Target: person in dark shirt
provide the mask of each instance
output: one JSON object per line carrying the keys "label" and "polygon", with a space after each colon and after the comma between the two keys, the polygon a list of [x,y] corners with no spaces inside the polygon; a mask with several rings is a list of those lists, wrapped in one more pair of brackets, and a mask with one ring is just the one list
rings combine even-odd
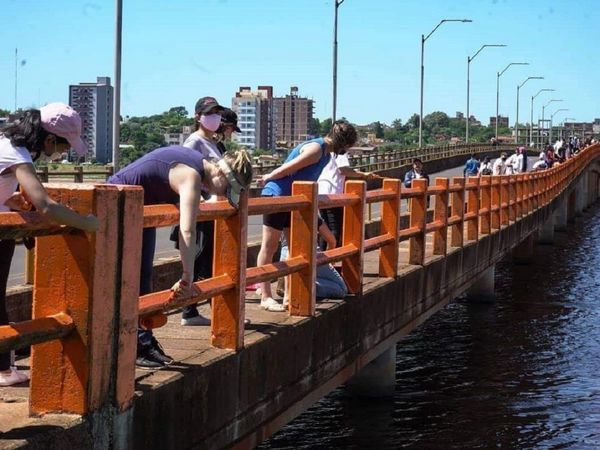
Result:
{"label": "person in dark shirt", "polygon": [[477,159],[476,159],[474,154],[471,154],[469,159],[467,160],[463,171],[463,175],[464,177],[471,176],[477,176],[479,171],[480,163]]}
{"label": "person in dark shirt", "polygon": [[[185,298],[196,296],[198,292],[193,282],[196,248],[196,221],[201,196],[208,197],[212,194],[225,195],[233,206],[237,207],[240,195],[249,185],[252,179],[252,167],[249,155],[243,150],[227,154],[218,162],[208,161],[201,153],[182,146],[171,146],[157,149],[143,156],[111,177],[107,182],[113,184],[138,185],[144,187],[144,205],[171,203],[179,205],[180,214],[179,247],[183,269],[181,277],[171,289],[176,297]],[[151,331],[139,328],[136,364],[139,368],[156,369],[172,363],[172,358],[166,355]],[[140,276],[140,295],[149,294],[152,289],[152,273],[156,239],[156,228],[145,228],[143,234],[141,271]]]}
{"label": "person in dark shirt", "polygon": [[429,176],[424,172],[423,167],[423,162],[418,158],[413,159],[413,165],[412,169],[408,171],[405,175],[404,180],[404,186],[408,188],[412,188],[412,179],[426,179],[428,186],[429,184]]}

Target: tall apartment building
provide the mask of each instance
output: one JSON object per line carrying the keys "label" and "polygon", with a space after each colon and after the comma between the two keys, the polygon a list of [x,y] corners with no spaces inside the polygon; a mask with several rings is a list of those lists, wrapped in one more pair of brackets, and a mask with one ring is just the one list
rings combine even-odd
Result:
{"label": "tall apartment building", "polygon": [[110,83],[110,77],[97,77],[96,83],[83,83],[69,86],[69,103],[80,115],[82,119],[82,137],[87,147],[86,161],[94,158],[99,162],[104,164],[112,161],[113,110],[113,88]]}
{"label": "tall apartment building", "polygon": [[272,128],[272,118],[273,88],[270,86],[258,86],[257,90],[253,92],[250,87],[242,86],[232,100],[232,108],[238,116],[238,125],[241,131],[235,135],[236,142],[251,149],[270,149],[274,148],[274,142]]}
{"label": "tall apartment building", "polygon": [[313,116],[314,100],[298,96],[298,88],[293,86],[290,90],[290,94],[283,97],[275,97],[273,100],[273,127],[275,142],[282,146],[293,147],[307,139],[310,136],[309,129]]}

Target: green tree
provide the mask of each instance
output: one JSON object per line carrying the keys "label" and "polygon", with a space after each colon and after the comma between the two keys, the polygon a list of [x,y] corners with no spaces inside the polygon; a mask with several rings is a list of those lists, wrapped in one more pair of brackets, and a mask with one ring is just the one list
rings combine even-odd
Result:
{"label": "green tree", "polygon": [[327,118],[321,122],[320,131],[319,135],[323,136],[327,135],[331,130],[332,126],[332,120],[331,118]]}
{"label": "green tree", "polygon": [[384,136],[384,129],[382,124],[378,121],[377,121],[372,124],[372,128],[374,135],[375,133],[376,138],[383,138]]}

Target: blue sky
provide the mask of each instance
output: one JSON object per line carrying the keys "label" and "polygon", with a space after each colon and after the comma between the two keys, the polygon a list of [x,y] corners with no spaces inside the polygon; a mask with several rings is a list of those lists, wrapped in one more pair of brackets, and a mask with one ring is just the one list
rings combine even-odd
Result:
{"label": "blue sky", "polygon": [[[439,109],[450,114],[466,110],[466,60],[484,44],[506,43],[507,48],[487,48],[471,65],[471,113],[486,122],[495,112],[496,73],[512,61],[527,61],[530,66],[512,66],[501,78],[500,112],[514,122],[517,84],[529,76],[545,76],[545,80],[530,80],[521,91],[521,119],[529,119],[531,95],[544,87],[558,90],[553,93],[541,93],[536,100],[535,117],[539,116],[542,104],[555,97],[565,101],[552,104],[547,111],[569,107],[569,112],[557,114],[556,119],[570,117],[587,121],[600,116],[597,99],[600,82],[600,53],[598,49],[600,14],[595,0],[424,0],[419,2],[396,0],[345,0],[339,11],[338,115],[357,123],[406,119],[419,109],[420,35],[429,33],[442,18],[470,18],[474,23],[445,23],[425,44],[425,114]],[[185,105],[190,111],[198,97],[211,94],[227,106],[239,86],[273,85],[276,95],[286,95],[291,85],[299,86],[300,94],[316,99],[316,117],[325,118],[331,114],[331,93],[333,0],[124,0],[124,10],[122,114],[127,115],[147,115],[161,112],[172,106]],[[3,22],[0,32],[0,108],[12,109],[14,102],[14,48],[18,46],[21,63],[19,70],[19,106],[26,107],[68,100],[68,85],[106,75],[113,77],[114,1],[36,0],[3,0]]]}

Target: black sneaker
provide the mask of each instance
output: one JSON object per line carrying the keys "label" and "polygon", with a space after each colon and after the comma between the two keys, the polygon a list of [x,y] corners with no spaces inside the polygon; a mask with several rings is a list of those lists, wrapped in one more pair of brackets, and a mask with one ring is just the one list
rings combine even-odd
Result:
{"label": "black sneaker", "polygon": [[161,360],[156,358],[156,351],[153,347],[148,345],[144,346],[138,345],[136,360],[136,367],[144,369],[158,369],[163,367],[166,365]]}
{"label": "black sneaker", "polygon": [[174,361],[170,356],[166,355],[161,345],[155,337],[152,337],[151,346],[150,344],[151,349],[150,351],[153,355],[155,360],[161,361],[165,365],[171,365]]}

